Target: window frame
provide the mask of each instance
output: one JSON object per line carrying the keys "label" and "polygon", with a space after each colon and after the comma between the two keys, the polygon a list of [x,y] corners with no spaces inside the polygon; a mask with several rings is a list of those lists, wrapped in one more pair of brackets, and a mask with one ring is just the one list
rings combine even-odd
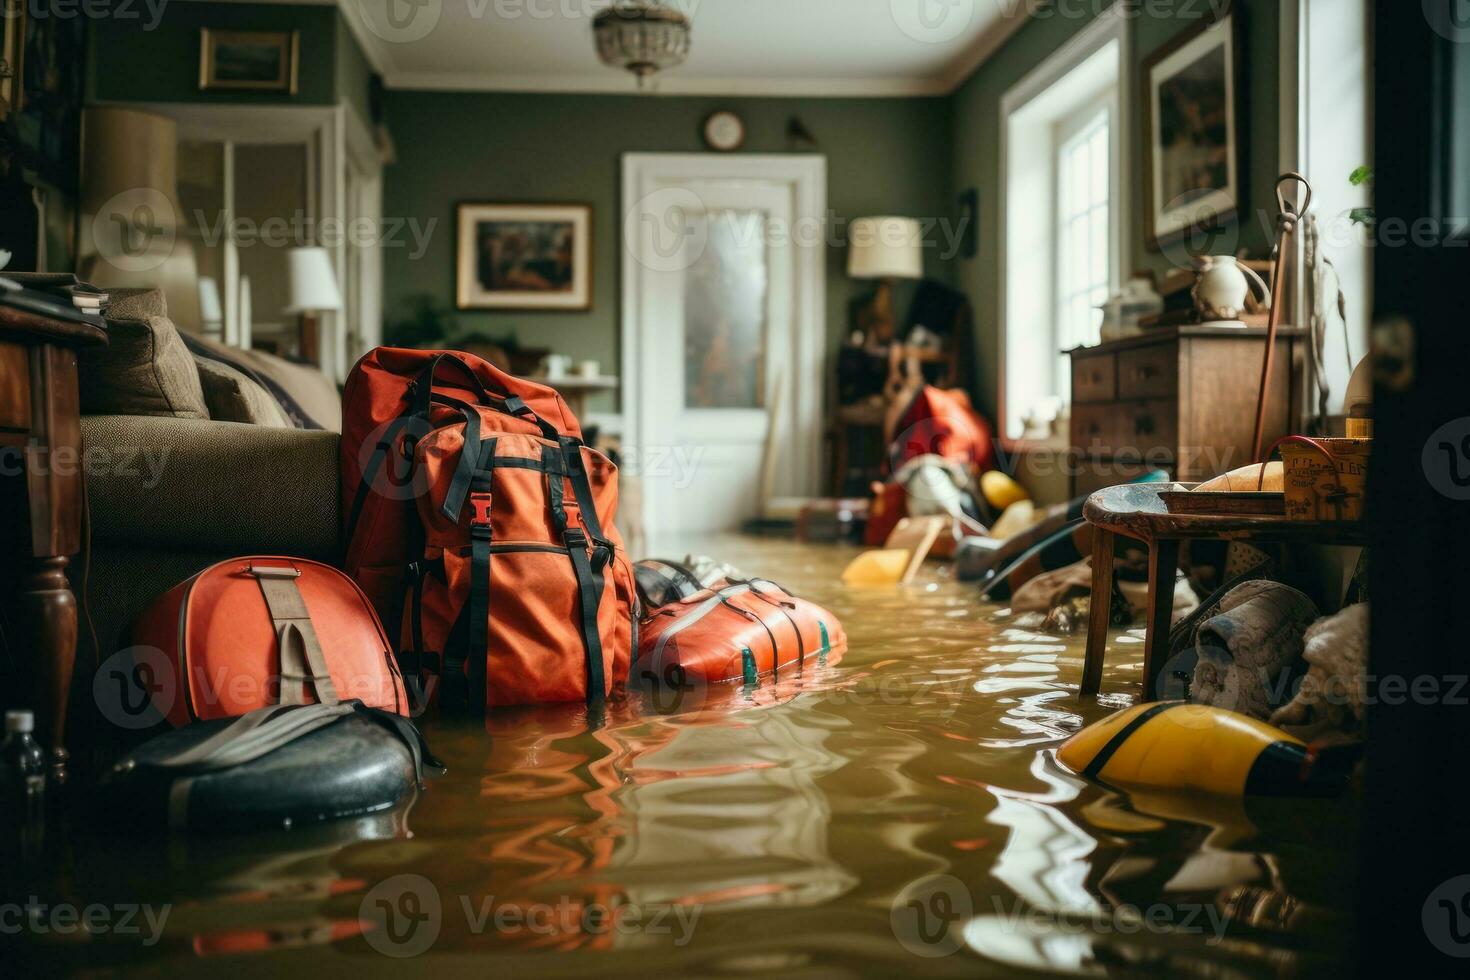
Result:
{"label": "window frame", "polygon": [[[1060,392],[1062,403],[1070,403],[1070,372],[1057,363],[1061,351],[1054,346],[1055,326],[1038,331],[1038,323],[1051,320],[1056,278],[1050,230],[1055,219],[1052,124],[1082,105],[1105,98],[1111,103],[1110,138],[1110,286],[1115,290],[1138,250],[1129,219],[1136,190],[1128,178],[1138,150],[1132,145],[1136,124],[1130,112],[1136,87],[1130,18],[1113,4],[1000,96],[998,209],[1000,227],[996,285],[998,367],[995,377],[994,403],[1000,443],[1004,449],[1026,450],[1034,444],[1022,438],[1022,417],[1045,396],[1047,387]],[[1047,445],[1065,444],[1065,433],[1061,439],[1047,439]]]}

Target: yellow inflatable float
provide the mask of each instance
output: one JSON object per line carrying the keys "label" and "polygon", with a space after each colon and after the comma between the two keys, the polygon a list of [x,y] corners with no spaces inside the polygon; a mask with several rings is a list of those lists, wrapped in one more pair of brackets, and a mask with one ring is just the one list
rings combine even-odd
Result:
{"label": "yellow inflatable float", "polygon": [[1058,750],[1058,761],[1077,774],[1111,785],[1129,788],[1191,790],[1223,796],[1280,796],[1329,795],[1341,790],[1347,774],[1342,755],[1334,752],[1328,765],[1308,744],[1280,730],[1242,714],[1210,706],[1171,701],[1137,704],[1087,727],[1068,739]]}

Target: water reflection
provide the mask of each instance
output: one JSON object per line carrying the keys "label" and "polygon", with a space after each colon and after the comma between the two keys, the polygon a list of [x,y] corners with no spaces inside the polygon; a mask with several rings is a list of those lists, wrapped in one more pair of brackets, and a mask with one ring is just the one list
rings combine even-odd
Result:
{"label": "water reflection", "polygon": [[[1051,753],[1070,734],[1136,697],[1140,645],[1114,644],[1104,671],[1104,698],[1078,701],[1083,639],[1022,631],[933,568],[914,589],[848,591],[835,580],[848,550],[724,540],[713,551],[828,606],[846,625],[851,647],[842,663],[813,663],[774,682],[681,693],[636,689],[593,722],[579,705],[495,712],[483,727],[433,722],[426,733],[449,769],[409,811],[331,827],[220,842],[103,843],[45,889],[76,901],[169,901],[175,906],[162,944],[107,961],[110,967],[208,976],[231,958],[260,956],[283,974],[317,972],[330,956],[383,972],[522,973],[537,970],[599,974],[804,972],[886,976],[913,970],[964,975],[1022,966],[1047,973],[1094,974],[1155,970],[1198,976],[1260,976],[1334,963],[1343,940],[1356,829],[1331,804],[1293,802],[1273,806],[1110,791],[1060,770]],[[971,901],[956,953],[924,960],[899,942],[889,914],[911,884],[937,873],[959,880]],[[432,934],[416,960],[385,954],[383,925],[363,909],[398,909],[407,882],[438,910]],[[648,928],[653,910],[685,913],[689,932]],[[1160,924],[1139,927],[1152,907]],[[553,950],[566,959],[526,958]]]}

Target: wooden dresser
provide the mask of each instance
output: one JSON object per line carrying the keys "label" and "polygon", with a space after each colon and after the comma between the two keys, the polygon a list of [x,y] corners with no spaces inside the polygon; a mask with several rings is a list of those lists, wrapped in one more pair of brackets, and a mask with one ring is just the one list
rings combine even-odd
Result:
{"label": "wooden dresser", "polygon": [[[1250,463],[1257,392],[1265,343],[1264,329],[1182,326],[1153,330],[1145,335],[1067,351],[1071,359],[1072,397],[1070,433],[1073,496],[1125,481],[1152,467],[1168,470],[1174,480],[1197,482]],[[1263,447],[1289,431],[1298,430],[1302,407],[1303,330],[1282,328],[1278,333]]]}

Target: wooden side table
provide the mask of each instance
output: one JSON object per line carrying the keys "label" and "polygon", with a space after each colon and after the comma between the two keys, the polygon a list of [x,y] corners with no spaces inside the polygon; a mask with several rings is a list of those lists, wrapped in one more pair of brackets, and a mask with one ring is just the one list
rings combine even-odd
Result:
{"label": "wooden side table", "polygon": [[53,774],[66,778],[65,725],[78,637],[77,603],[65,575],[70,556],[80,551],[83,486],[77,348],[107,344],[107,333],[90,323],[58,320],[0,305],[0,452],[5,456],[4,479],[21,481],[28,519],[8,514],[3,526],[29,531],[0,545],[12,553],[21,551],[16,601],[18,628],[11,642],[17,668],[26,673],[19,697],[36,712],[39,739],[51,752]]}
{"label": "wooden side table", "polygon": [[1187,539],[1218,539],[1257,542],[1310,542],[1334,545],[1366,545],[1367,529],[1361,522],[1309,521],[1263,516],[1178,514],[1169,513],[1160,495],[1163,491],[1191,489],[1186,484],[1131,484],[1106,488],[1091,494],[1084,506],[1083,515],[1094,528],[1090,618],[1080,695],[1099,693],[1112,597],[1114,540],[1117,534],[1143,541],[1149,545],[1148,582],[1143,689],[1145,700],[1154,694],[1168,647],[1180,542]]}

